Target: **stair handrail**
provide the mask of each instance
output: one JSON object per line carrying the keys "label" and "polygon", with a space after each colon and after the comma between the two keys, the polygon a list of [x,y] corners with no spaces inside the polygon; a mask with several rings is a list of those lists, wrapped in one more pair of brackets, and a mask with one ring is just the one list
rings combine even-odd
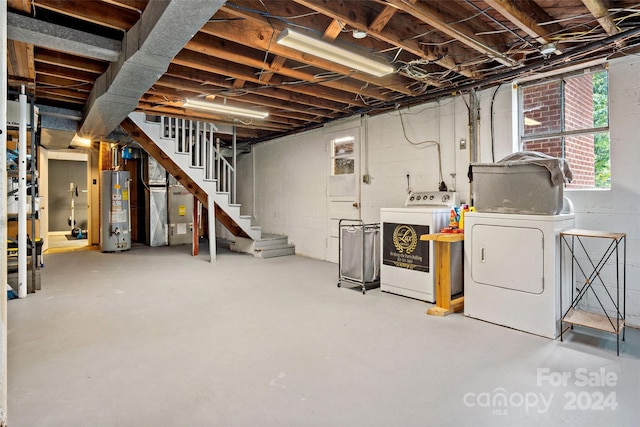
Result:
{"label": "stair handrail", "polygon": [[191,154],[191,166],[204,169],[205,180],[216,180],[216,192],[228,193],[232,204],[236,202],[233,186],[235,175],[235,167],[225,158],[220,149],[220,139],[214,136],[217,129],[214,123],[164,116],[160,116],[162,138],[174,140],[176,153]]}

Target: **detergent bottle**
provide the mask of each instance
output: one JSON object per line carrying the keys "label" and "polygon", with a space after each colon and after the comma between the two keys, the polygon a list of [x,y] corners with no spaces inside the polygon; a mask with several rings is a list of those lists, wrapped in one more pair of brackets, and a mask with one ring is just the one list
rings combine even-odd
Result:
{"label": "detergent bottle", "polygon": [[450,211],[450,217],[449,224],[449,228],[458,228],[459,224],[459,221],[458,216],[456,212],[455,207],[452,207]]}

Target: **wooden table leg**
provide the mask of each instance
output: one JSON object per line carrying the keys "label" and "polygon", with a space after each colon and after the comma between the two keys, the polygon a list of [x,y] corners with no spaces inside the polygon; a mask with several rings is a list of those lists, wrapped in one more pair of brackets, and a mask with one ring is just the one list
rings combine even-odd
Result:
{"label": "wooden table leg", "polygon": [[464,296],[451,300],[451,242],[440,241],[435,240],[435,255],[437,260],[436,275],[436,305],[426,311],[428,315],[446,316],[452,313],[462,311],[464,304]]}

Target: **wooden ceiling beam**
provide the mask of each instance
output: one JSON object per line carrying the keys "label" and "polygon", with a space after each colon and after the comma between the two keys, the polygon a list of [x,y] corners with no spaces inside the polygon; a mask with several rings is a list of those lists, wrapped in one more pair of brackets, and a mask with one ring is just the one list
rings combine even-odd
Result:
{"label": "wooden ceiling beam", "polygon": [[[42,100],[54,101],[61,102],[67,104],[84,105],[86,101],[81,99],[73,98],[68,97],[50,93],[38,91],[36,98],[37,102],[42,102]],[[76,109],[78,107],[73,107]]]}
{"label": "wooden ceiling beam", "polygon": [[147,5],[150,0],[101,0],[106,3],[107,3],[123,8],[129,9],[135,11],[139,13],[143,12]]}
{"label": "wooden ceiling beam", "polygon": [[545,22],[553,19],[541,8],[535,2],[523,2],[521,1],[517,3],[513,0],[484,0],[487,4],[498,12],[521,30],[541,44],[546,44],[550,42],[549,35],[560,32],[564,29],[558,24],[551,24],[543,26],[538,25],[538,20]]}
{"label": "wooden ceiling beam", "polygon": [[[247,88],[247,93],[237,98],[256,105],[265,105],[277,109],[277,108],[298,112],[302,112],[307,114],[329,118],[335,117],[335,114],[327,109],[319,107],[323,104],[316,100],[315,104],[311,98],[282,91],[278,94],[268,90],[266,94],[261,90],[254,92]],[[202,84],[195,81],[191,81],[178,77],[174,77],[165,75],[159,79],[153,88],[164,87],[168,87],[177,90],[188,91],[194,94],[202,94],[203,88]]]}
{"label": "wooden ceiling beam", "polygon": [[[183,117],[200,119],[216,123],[224,123],[232,125],[237,125],[237,121],[233,119],[229,119],[225,114],[217,114],[213,112],[205,112],[194,110],[186,110],[182,108],[171,107],[162,105],[157,105],[140,100],[138,107],[154,114],[171,114]],[[278,124],[270,121],[262,120],[247,120],[245,123],[243,120],[243,126],[255,129],[259,129],[273,131],[284,131],[289,130],[290,126]]]}
{"label": "wooden ceiling beam", "polygon": [[43,97],[50,95],[54,96],[59,97],[69,98],[79,100],[86,101],[90,94],[86,92],[81,92],[75,91],[71,89],[57,88],[37,88],[36,92],[36,96]]}
{"label": "wooden ceiling beam", "polygon": [[93,86],[94,82],[78,82],[78,81],[61,77],[52,76],[44,74],[36,73],[36,82],[39,86],[63,88],[69,89],[73,88],[74,90],[86,92],[90,92]]}
{"label": "wooden ceiling beam", "polygon": [[[254,69],[249,67],[244,67],[238,64],[232,66],[224,60],[218,59],[196,52],[187,50],[183,50],[173,59],[173,63],[186,66],[193,68],[198,68],[206,71],[223,75],[234,78],[238,78],[245,79],[254,83],[261,83],[259,79],[254,75]],[[322,98],[343,104],[350,105],[367,106],[364,102],[350,94],[316,84],[312,87],[304,83],[295,84],[291,81],[286,81],[279,76],[275,76],[272,80],[273,85],[279,85],[288,90],[294,91],[317,97],[320,103]]]}
{"label": "wooden ceiling beam", "polygon": [[368,30],[374,33],[381,33],[385,27],[396,13],[398,9],[392,6],[385,5],[381,12],[377,15],[375,19],[368,25]]}
{"label": "wooden ceiling beam", "polygon": [[379,87],[385,87],[390,90],[407,95],[415,95],[408,87],[411,82],[397,74],[393,74],[378,78],[362,72],[355,72],[348,67],[283,46],[273,42],[281,30],[285,29],[285,25],[277,21],[268,21],[263,17],[241,10],[229,8],[225,6],[215,15],[244,18],[244,21],[233,21],[222,23],[209,23],[204,25],[201,31],[222,38],[232,40],[237,43],[247,46],[267,50],[273,54],[283,56],[298,62],[350,77],[361,82],[359,86],[363,87],[363,83]]}
{"label": "wooden ceiling beam", "polygon": [[60,65],[54,65],[46,63],[40,63],[38,66],[38,74],[44,75],[57,76],[73,80],[80,82],[87,82],[92,84],[96,81],[97,75],[93,73],[89,73],[81,70],[70,68],[65,67]]}
{"label": "wooden ceiling beam", "polygon": [[[261,95],[281,101],[290,102],[301,105],[307,112],[310,108],[317,115],[322,117],[331,118],[335,117],[337,112],[341,113],[344,112],[344,104],[325,100],[320,103],[317,96],[309,96],[294,91],[282,89],[274,86],[269,86],[257,85],[254,83],[248,83],[237,93],[250,93]],[[185,80],[190,80],[200,86],[200,93],[203,89],[216,88],[210,92],[215,94],[227,89],[233,92],[233,85],[230,80],[219,75],[177,64],[170,64],[166,74],[163,78],[162,82],[165,82],[164,77],[177,77],[178,81]]]}
{"label": "wooden ceiling beam", "polygon": [[[277,116],[285,117],[302,122],[321,122],[323,119],[307,111],[291,109],[281,103],[270,102],[269,104],[259,97],[254,95],[243,95],[242,101],[249,104],[272,108],[274,111],[278,111]],[[177,107],[181,107],[183,103],[183,99],[194,95],[186,92],[174,90],[175,94],[171,95],[172,88],[158,86],[160,90],[149,91],[140,99],[149,102],[155,102]]]}
{"label": "wooden ceiling beam", "polygon": [[36,6],[82,20],[88,21],[98,25],[125,31],[129,30],[140,18],[140,14],[136,11],[100,1],[90,0],[38,0],[34,2]]}
{"label": "wooden ceiling beam", "polygon": [[[356,95],[360,94],[364,96],[383,101],[388,101],[392,98],[388,95],[383,95],[379,89],[373,88],[363,88],[362,82],[357,82],[352,79],[318,79],[315,73],[284,67],[280,67],[276,70],[270,68],[270,64],[264,61],[264,54],[260,54],[260,58],[255,56],[256,51],[243,45],[231,49],[227,41],[221,39],[207,34],[196,34],[184,48],[217,58],[223,58],[227,61],[232,61],[239,65],[250,66],[260,71],[265,70],[298,80],[307,82],[350,93]],[[273,75],[269,80],[272,81]],[[257,78],[260,79],[260,73]]]}
{"label": "wooden ceiling beam", "polygon": [[[390,15],[388,20],[382,31],[378,32],[374,31],[374,28],[369,28],[369,23],[366,16],[355,13],[349,2],[316,2],[312,0],[294,0],[295,2],[308,8],[342,21],[346,22],[352,27],[366,32],[374,38],[382,41],[401,50],[406,51],[420,58],[434,63],[448,70],[453,71],[466,77],[478,77],[478,75],[471,70],[461,68],[452,58],[438,54],[429,49],[426,49],[406,31],[399,28],[391,21],[392,15]],[[378,15],[384,14],[389,14],[389,11],[384,9]]]}
{"label": "wooden ceiling beam", "polygon": [[12,10],[16,10],[29,14],[31,13],[32,4],[31,0],[7,0],[7,5],[8,9]]}
{"label": "wooden ceiling beam", "polygon": [[608,0],[582,0],[583,4],[588,8],[590,12],[597,20],[600,25],[606,32],[610,36],[617,34],[621,31],[620,30],[615,23],[608,10]]}
{"label": "wooden ceiling beam", "polygon": [[414,17],[436,29],[442,33],[454,38],[463,44],[495,60],[508,67],[517,66],[518,62],[504,54],[505,47],[492,46],[486,41],[461,25],[454,26],[446,23],[447,19],[443,14],[423,3],[418,3],[417,0],[387,0],[389,4],[393,5],[405,11]]}
{"label": "wooden ceiling beam", "polygon": [[33,81],[35,78],[34,53],[34,45],[12,40],[7,40],[7,73],[9,78],[22,80]]}
{"label": "wooden ceiling beam", "polygon": [[[236,102],[241,102],[247,104],[271,108],[270,114],[277,111],[279,115],[303,121],[313,120],[313,116],[309,113],[304,114],[300,112],[301,105],[296,109],[290,107],[281,102],[280,103],[255,95],[248,94],[241,97],[228,98]],[[168,82],[166,87],[160,81],[155,87],[155,91],[148,91],[143,99],[151,102],[152,99],[157,102],[168,103],[174,103],[181,107],[185,98],[190,98],[196,96],[194,92],[182,89],[178,90],[170,86],[174,82]],[[154,93],[158,93],[157,97]]]}
{"label": "wooden ceiling beam", "polygon": [[325,30],[323,34],[322,38],[327,41],[332,41],[338,38],[342,31],[344,26],[344,24],[337,19],[333,19],[331,23]]}
{"label": "wooden ceiling beam", "polygon": [[54,65],[59,65],[68,68],[76,69],[86,72],[97,74],[101,74],[105,72],[109,64],[105,61],[99,61],[77,56],[44,48],[36,47],[34,58],[36,62]]}

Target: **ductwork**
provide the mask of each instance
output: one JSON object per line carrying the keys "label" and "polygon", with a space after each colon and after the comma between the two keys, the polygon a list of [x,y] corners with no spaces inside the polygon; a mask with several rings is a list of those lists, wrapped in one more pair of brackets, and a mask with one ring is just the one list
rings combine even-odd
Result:
{"label": "ductwork", "polygon": [[123,51],[118,61],[111,64],[105,73],[98,78],[88,100],[84,119],[78,132],[79,136],[95,139],[103,138],[113,130],[137,107],[139,99],[166,71],[171,61],[195,34],[225,2],[221,0],[157,0],[149,3],[143,12],[139,21],[126,34],[123,41]]}

